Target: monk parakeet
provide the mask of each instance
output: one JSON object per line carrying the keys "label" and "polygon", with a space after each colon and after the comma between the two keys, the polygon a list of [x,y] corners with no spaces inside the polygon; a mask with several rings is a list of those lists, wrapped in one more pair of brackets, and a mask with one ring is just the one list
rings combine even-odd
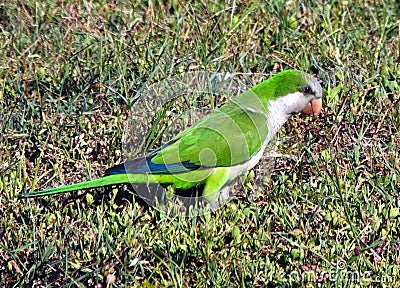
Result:
{"label": "monk parakeet", "polygon": [[233,179],[254,167],[260,159],[269,141],[291,115],[300,112],[317,115],[321,111],[322,105],[322,89],[318,81],[310,75],[300,71],[291,70],[281,72],[246,91],[212,112],[145,157],[131,160],[106,170],[105,176],[94,180],[28,193],[21,194],[22,197],[36,197],[123,183],[142,184],[159,184],[181,190],[189,189],[197,185],[203,187],[203,196],[210,202],[215,201],[221,189],[227,186]]}

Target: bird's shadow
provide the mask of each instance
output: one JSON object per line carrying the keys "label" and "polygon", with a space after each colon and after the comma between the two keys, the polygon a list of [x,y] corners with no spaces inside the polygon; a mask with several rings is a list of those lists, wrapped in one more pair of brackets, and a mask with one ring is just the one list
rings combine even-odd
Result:
{"label": "bird's shadow", "polygon": [[[160,185],[136,185],[123,184],[116,186],[108,186],[100,188],[89,189],[82,193],[78,194],[73,194],[62,199],[59,201],[65,206],[74,203],[78,200],[86,201],[84,199],[88,193],[92,194],[93,198],[90,205],[98,206],[113,202],[118,206],[124,206],[130,202],[135,202],[145,211],[156,207],[160,209],[168,203],[173,200],[168,192],[168,187],[164,187]],[[203,191],[204,185],[197,185],[186,190],[178,189],[174,189],[173,199],[180,199],[180,207],[178,207],[181,212],[188,211],[190,206],[195,207],[204,207],[207,205],[206,201],[199,197]],[[114,189],[118,189],[115,194]]]}

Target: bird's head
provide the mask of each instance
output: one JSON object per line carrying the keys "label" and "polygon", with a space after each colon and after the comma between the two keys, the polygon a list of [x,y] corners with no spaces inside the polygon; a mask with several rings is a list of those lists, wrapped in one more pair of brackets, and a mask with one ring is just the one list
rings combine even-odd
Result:
{"label": "bird's head", "polygon": [[259,95],[266,91],[269,96],[269,108],[275,110],[274,113],[278,113],[287,118],[296,113],[301,112],[308,115],[316,116],[322,111],[322,89],[320,84],[316,78],[306,73],[295,70],[286,70],[277,74],[254,88],[259,89],[261,93],[255,92]]}

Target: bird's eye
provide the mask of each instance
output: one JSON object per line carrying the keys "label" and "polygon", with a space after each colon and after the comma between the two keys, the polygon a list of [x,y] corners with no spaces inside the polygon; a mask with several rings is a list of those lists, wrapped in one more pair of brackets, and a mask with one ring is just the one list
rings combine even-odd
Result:
{"label": "bird's eye", "polygon": [[302,86],[301,89],[303,93],[308,94],[312,94],[313,92],[310,86]]}

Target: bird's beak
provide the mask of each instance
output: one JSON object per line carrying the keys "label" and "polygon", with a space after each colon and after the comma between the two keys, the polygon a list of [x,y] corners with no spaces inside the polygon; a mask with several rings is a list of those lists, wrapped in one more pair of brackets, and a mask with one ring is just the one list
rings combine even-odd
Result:
{"label": "bird's beak", "polygon": [[322,108],[322,98],[315,98],[309,103],[307,105],[301,112],[304,114],[313,116],[315,117],[321,112]]}

